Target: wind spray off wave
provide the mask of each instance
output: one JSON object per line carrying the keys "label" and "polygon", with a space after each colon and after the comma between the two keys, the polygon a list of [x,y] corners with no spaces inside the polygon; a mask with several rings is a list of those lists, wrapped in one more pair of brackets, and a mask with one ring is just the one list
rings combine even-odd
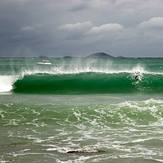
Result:
{"label": "wind spray off wave", "polygon": [[105,64],[98,64],[91,60],[91,62],[82,65],[79,61],[74,63],[66,64],[54,65],[50,65],[50,67],[38,67],[34,66],[33,68],[26,68],[22,69],[19,73],[15,75],[5,76],[0,76],[0,81],[1,83],[0,88],[0,92],[7,92],[11,91],[15,93],[41,93],[64,94],[76,94],[111,93],[122,93],[145,92],[163,92],[163,73],[159,72],[145,71],[144,66],[138,65],[134,66],[131,68],[127,67],[115,68],[110,61]]}

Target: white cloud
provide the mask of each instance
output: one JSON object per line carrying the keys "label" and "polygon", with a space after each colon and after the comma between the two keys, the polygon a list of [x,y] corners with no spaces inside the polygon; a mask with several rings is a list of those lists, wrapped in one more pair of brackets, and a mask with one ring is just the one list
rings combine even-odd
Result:
{"label": "white cloud", "polygon": [[118,32],[120,32],[125,28],[120,24],[116,23],[112,23],[104,24],[98,26],[94,24],[89,21],[85,22],[80,22],[72,24],[66,24],[59,27],[59,30],[61,30],[64,37],[68,39],[74,39],[76,40],[80,38],[81,41],[81,38],[87,38],[88,40],[89,36],[91,40],[92,36],[97,39],[99,39],[104,36],[108,34],[111,36],[111,34],[114,34]]}
{"label": "white cloud", "polygon": [[95,26],[90,29],[88,33],[89,34],[98,34],[110,32],[115,32],[122,31],[124,27],[122,25],[115,23],[110,23],[108,24],[104,24],[99,26]]}
{"label": "white cloud", "polygon": [[86,30],[90,28],[91,28],[92,24],[90,21],[85,21],[87,22],[80,22],[72,24],[66,24],[59,27],[59,29],[67,31],[81,31]]}
{"label": "white cloud", "polygon": [[150,18],[150,19],[139,24],[140,29],[141,28],[156,29],[161,29],[162,28],[163,30],[163,17],[154,17]]}

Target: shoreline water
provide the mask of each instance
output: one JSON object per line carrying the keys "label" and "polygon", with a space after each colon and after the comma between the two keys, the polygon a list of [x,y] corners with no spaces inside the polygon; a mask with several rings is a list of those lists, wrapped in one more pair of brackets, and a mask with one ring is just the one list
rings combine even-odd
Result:
{"label": "shoreline water", "polygon": [[[112,162],[123,161],[130,162],[131,160],[137,162],[137,161],[148,162],[162,160],[163,155],[161,147],[162,140],[163,96],[152,98],[148,95],[146,97],[142,95],[133,96],[129,95],[125,97],[123,94],[114,96],[110,95],[72,95],[74,96],[66,95],[52,95],[24,95],[15,94],[0,96],[0,118],[1,116],[0,125],[0,142],[1,146],[0,155],[1,153],[0,161],[12,162],[30,162],[28,161],[61,162],[71,161],[78,162],[103,162],[114,161]],[[70,152],[72,151],[80,151],[78,152]]]}

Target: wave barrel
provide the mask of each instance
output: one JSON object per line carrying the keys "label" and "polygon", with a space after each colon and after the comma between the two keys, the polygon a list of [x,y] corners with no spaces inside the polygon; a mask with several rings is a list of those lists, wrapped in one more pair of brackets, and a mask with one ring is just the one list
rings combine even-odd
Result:
{"label": "wave barrel", "polygon": [[94,73],[90,73],[68,74],[58,74],[54,75],[50,74],[39,74],[27,75],[22,78],[23,79],[19,79],[14,83],[13,87],[13,91],[16,93],[41,93],[64,94],[80,94],[85,93],[83,94],[102,93],[121,93],[144,92],[163,92],[163,75],[144,74],[141,80],[139,81],[135,80],[135,78],[131,75],[133,74],[125,73],[112,74],[100,73]]}
{"label": "wave barrel", "polygon": [[92,93],[109,93],[128,92],[132,92],[136,90],[135,85],[134,85],[132,80],[133,80],[131,76],[125,73],[117,74],[92,73],[81,73],[77,74],[61,74],[55,75],[45,74],[41,74],[29,75],[25,76],[21,79],[17,80],[14,84],[14,86],[13,91],[17,93],[53,93],[60,94],[64,93],[69,94]]}

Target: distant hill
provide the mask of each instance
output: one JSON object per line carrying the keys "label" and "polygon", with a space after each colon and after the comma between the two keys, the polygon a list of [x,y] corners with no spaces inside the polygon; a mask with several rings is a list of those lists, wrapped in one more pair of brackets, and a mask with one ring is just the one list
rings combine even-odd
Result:
{"label": "distant hill", "polygon": [[102,52],[97,52],[99,53],[94,53],[86,57],[87,58],[102,58],[107,59],[105,58],[109,59],[116,58],[114,57],[109,54]]}
{"label": "distant hill", "polygon": [[70,56],[65,56],[62,58],[67,59],[72,59],[74,57]]}

